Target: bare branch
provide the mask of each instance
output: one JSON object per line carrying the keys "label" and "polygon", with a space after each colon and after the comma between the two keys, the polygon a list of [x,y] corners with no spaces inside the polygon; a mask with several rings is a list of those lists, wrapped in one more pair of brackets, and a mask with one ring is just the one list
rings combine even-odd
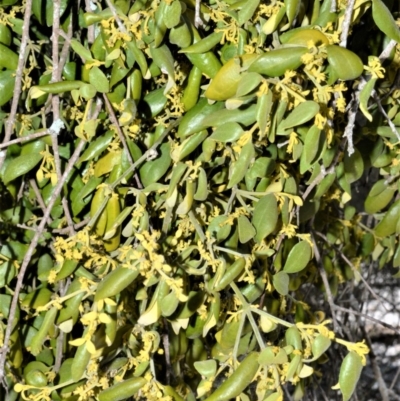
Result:
{"label": "bare branch", "polygon": [[345,47],[347,47],[347,40],[350,28],[351,22],[355,1],[356,0],[349,0],[347,4],[343,22],[342,27],[342,31],[340,39],[340,46]]}
{"label": "bare branch", "polygon": [[46,130],[41,132],[35,133],[28,135],[12,140],[0,144],[0,149],[8,147],[14,144],[16,144],[28,141],[34,139],[49,135],[50,133],[50,129],[46,129]]}
{"label": "bare branch", "polygon": [[312,239],[314,246],[314,252],[318,267],[326,292],[327,298],[331,311],[333,326],[335,332],[342,334],[341,329],[337,321],[335,311],[335,306],[332,294],[327,276],[326,272],[322,263],[321,257],[318,246],[312,234]]}
{"label": "bare branch", "polygon": [[74,152],[67,166],[50,199],[48,206],[26,253],[19,270],[17,282],[15,286],[14,292],[10,308],[4,339],[3,345],[0,356],[0,381],[3,381],[5,373],[4,369],[8,346],[15,317],[19,296],[23,283],[26,270],[31,259],[50,216],[50,214],[56,201],[62,190],[62,189],[80,154],[85,145],[85,141],[81,140]]}
{"label": "bare branch", "polygon": [[334,305],[334,308],[349,314],[353,314],[374,322],[399,334],[400,334],[400,329],[396,328],[393,326],[387,323],[368,315],[363,313],[352,310],[336,305]]}
{"label": "bare branch", "polygon": [[[109,113],[109,117],[111,121],[114,125],[116,127],[119,138],[123,146],[125,152],[129,161],[129,162],[131,166],[134,162],[131,155],[123,133],[120,126],[113,109],[106,95],[104,93],[103,98],[104,100]],[[135,174],[135,178],[137,185],[138,188],[142,190],[143,186],[137,174]]]}
{"label": "bare branch", "polygon": [[[29,31],[30,21],[32,9],[32,0],[26,0],[25,7],[21,43],[19,53],[18,66],[17,66],[13,96],[10,113],[6,121],[5,126],[5,135],[3,141],[3,143],[9,142],[11,138],[17,112],[22,86],[22,82],[23,70],[25,65],[26,55],[26,50],[29,39]],[[5,160],[6,152],[0,152],[0,170]]]}

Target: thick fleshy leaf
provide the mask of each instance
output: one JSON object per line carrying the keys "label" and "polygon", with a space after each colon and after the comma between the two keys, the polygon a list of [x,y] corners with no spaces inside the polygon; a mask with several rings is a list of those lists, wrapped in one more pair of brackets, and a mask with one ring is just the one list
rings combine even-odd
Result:
{"label": "thick fleshy leaf", "polygon": [[301,57],[308,52],[308,49],[304,47],[293,47],[289,48],[281,48],[276,50],[272,50],[263,54],[255,61],[251,65],[248,70],[250,72],[256,72],[260,74],[275,77],[282,76],[287,70],[295,70],[303,64]]}
{"label": "thick fleshy leaf", "polygon": [[39,153],[31,153],[31,154],[19,156],[9,162],[6,167],[4,172],[3,179],[4,183],[6,184],[23,175],[30,171],[42,160],[43,156]]}
{"label": "thick fleshy leaf", "polygon": [[351,51],[345,48],[335,45],[328,45],[327,48],[328,61],[334,73],[339,79],[344,80],[352,80],[358,78],[362,74],[363,70],[363,64],[361,60],[358,55]]}
{"label": "thick fleshy leaf", "polygon": [[234,142],[240,138],[243,134],[244,132],[242,128],[238,123],[234,122],[229,122],[217,128],[210,137],[212,139],[216,141],[223,142]]}
{"label": "thick fleshy leaf", "polygon": [[361,154],[356,147],[350,157],[346,151],[344,159],[344,165],[345,175],[346,181],[350,184],[358,180],[362,175],[364,171],[364,164],[363,159]]}
{"label": "thick fleshy leaf", "polygon": [[90,83],[98,92],[103,93],[108,93],[109,91],[109,82],[107,78],[103,72],[101,71],[99,67],[92,67],[89,73],[89,79]]}
{"label": "thick fleshy leaf", "polygon": [[394,188],[388,187],[385,179],[381,179],[374,184],[369,193],[364,203],[365,211],[370,214],[373,214],[378,212],[387,206],[393,198],[396,191]]}
{"label": "thick fleshy leaf", "polygon": [[242,244],[246,243],[250,240],[256,235],[256,231],[252,224],[250,222],[247,217],[242,215],[238,219],[239,239],[239,240]]}
{"label": "thick fleshy leaf", "polygon": [[288,117],[281,122],[278,129],[285,130],[297,126],[301,125],[310,120],[318,113],[320,107],[317,102],[311,101],[306,101],[301,103],[290,113]]}
{"label": "thick fleshy leaf", "polygon": [[391,39],[396,41],[396,42],[400,43],[400,30],[396,23],[392,13],[385,4],[382,0],[372,0],[372,14],[374,21],[380,30]]}
{"label": "thick fleshy leaf", "polygon": [[243,147],[237,160],[233,163],[232,168],[232,173],[228,184],[228,188],[231,188],[242,180],[246,173],[251,161],[255,155],[254,145],[249,140]]}
{"label": "thick fleshy leaf", "polygon": [[349,401],[355,389],[361,374],[362,368],[362,361],[359,355],[352,351],[345,357],[340,368],[339,381],[340,390],[342,391],[343,401]]}
{"label": "thick fleshy leaf", "polygon": [[217,369],[217,364],[215,360],[213,359],[209,359],[211,360],[197,361],[194,364],[195,369],[202,375],[210,378],[215,376]]}
{"label": "thick fleshy leaf", "polygon": [[145,187],[149,185],[158,181],[167,171],[171,163],[170,150],[170,143],[164,143],[160,148],[160,153],[156,159],[147,162],[141,167],[139,171],[142,182]]}
{"label": "thick fleshy leaf", "polygon": [[257,203],[254,210],[252,221],[253,225],[256,230],[255,241],[260,242],[266,237],[274,231],[279,217],[277,204],[276,197],[272,194],[268,194],[261,198]]}
{"label": "thick fleshy leaf", "polygon": [[298,28],[292,29],[280,35],[280,39],[281,43],[294,45],[301,46],[307,46],[311,42],[317,46],[323,44],[328,45],[329,41],[325,34],[320,31],[316,29],[310,29],[307,27]]}
{"label": "thick fleshy leaf", "polygon": [[311,258],[312,252],[311,247],[307,241],[301,241],[292,248],[289,254],[283,269],[284,272],[289,273],[296,273],[304,269],[307,265]]}
{"label": "thick fleshy leaf", "polygon": [[206,98],[214,100],[226,100],[235,96],[241,77],[241,73],[251,65],[258,56],[255,54],[249,54],[229,60],[218,72],[211,82],[205,93]]}
{"label": "thick fleshy leaf", "polygon": [[327,337],[321,334],[320,334],[313,340],[312,345],[313,360],[319,359],[318,358],[330,347],[331,343],[331,340]]}
{"label": "thick fleshy leaf", "polygon": [[386,213],[383,218],[375,228],[375,234],[380,237],[384,237],[389,236],[395,233],[397,224],[400,218],[400,200],[397,200],[389,209]]}
{"label": "thick fleshy leaf", "polygon": [[377,80],[377,78],[371,78],[366,84],[361,91],[360,96],[360,110],[369,121],[372,122],[373,116],[369,113],[368,108],[368,102],[374,89],[375,84]]}
{"label": "thick fleshy leaf", "polygon": [[276,291],[281,295],[285,296],[288,294],[289,290],[289,277],[287,273],[282,271],[277,273],[273,276],[273,285]]}

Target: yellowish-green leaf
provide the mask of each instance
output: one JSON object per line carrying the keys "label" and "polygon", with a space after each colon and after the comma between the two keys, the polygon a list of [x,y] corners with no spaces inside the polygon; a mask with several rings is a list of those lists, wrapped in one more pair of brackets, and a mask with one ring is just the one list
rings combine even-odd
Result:
{"label": "yellowish-green leaf", "polygon": [[312,252],[311,247],[307,241],[301,241],[292,248],[289,254],[283,269],[284,272],[289,273],[296,273],[303,270],[307,265],[311,258]]}

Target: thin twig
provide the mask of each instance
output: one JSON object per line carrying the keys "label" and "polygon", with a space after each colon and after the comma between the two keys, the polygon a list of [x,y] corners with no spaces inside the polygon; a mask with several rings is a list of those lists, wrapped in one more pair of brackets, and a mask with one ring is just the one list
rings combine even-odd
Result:
{"label": "thin twig", "polygon": [[[73,19],[71,18],[69,23],[68,28],[67,36],[68,40],[65,40],[60,56],[59,63],[58,80],[61,80],[62,71],[65,65],[69,52],[71,44],[70,40],[71,41],[73,33]],[[58,31],[58,35],[60,35],[60,31],[63,31],[59,29]]]}
{"label": "thin twig", "polygon": [[382,398],[382,401],[389,401],[389,394],[387,386],[384,380],[383,379],[381,371],[379,366],[376,360],[376,358],[371,340],[367,332],[363,326],[362,328],[363,332],[370,350],[369,356],[377,383],[378,384],[378,388]]}
{"label": "thin twig", "polygon": [[[72,226],[75,231],[87,225],[87,224],[90,220],[90,218],[87,218],[82,221]],[[65,235],[69,233],[70,232],[70,228],[68,227],[64,227],[66,228],[52,230],[52,234],[53,233],[61,235]]]}
{"label": "thin twig", "polygon": [[182,118],[178,118],[169,124],[163,133],[147,151],[135,162],[131,166],[115,181],[114,181],[110,187],[113,189],[128,175],[136,169],[142,163],[147,160],[148,156],[154,153],[155,150],[161,145],[163,141],[170,133],[180,122]]}
{"label": "thin twig", "polygon": [[[45,212],[46,208],[46,206],[43,200],[42,196],[38,187],[37,186],[35,179],[30,179],[29,182],[30,186],[31,184],[32,189],[34,192],[38,203],[43,213]],[[48,220],[50,224],[52,220],[50,216]]]}
{"label": "thin twig", "polygon": [[399,366],[395,375],[389,388],[389,390],[392,390],[397,382],[397,380],[400,375],[400,366]]}
{"label": "thin twig", "polygon": [[63,197],[62,202],[63,208],[67,222],[68,228],[71,236],[76,234],[76,232],[74,228],[74,223],[73,221],[69,210],[68,201],[65,197]]}
{"label": "thin twig", "polygon": [[[104,100],[109,113],[109,117],[112,123],[113,123],[117,130],[118,135],[128,159],[128,160],[131,166],[134,162],[130,153],[130,151],[125,139],[124,134],[122,131],[120,126],[113,109],[106,95],[104,93],[103,98]],[[143,186],[138,175],[136,172],[135,177],[136,183],[138,188],[142,190]]]}
{"label": "thin twig", "polygon": [[0,145],[0,149],[9,147],[9,146],[27,141],[45,136],[48,136],[50,133],[50,129],[46,129],[45,131],[30,134],[16,139],[1,143]]}
{"label": "thin twig", "polygon": [[44,230],[53,207],[62,190],[63,186],[67,180],[69,175],[78,159],[81,152],[85,145],[85,141],[81,140],[74,152],[60,180],[57,184],[49,202],[48,206],[26,253],[19,270],[17,282],[15,286],[14,292],[9,312],[9,315],[2,348],[1,347],[0,360],[0,381],[3,381],[5,373],[4,366],[5,368],[5,362],[7,355],[8,346],[15,317],[19,296],[23,283],[26,270]]}
{"label": "thin twig", "polygon": [[347,40],[351,23],[351,20],[353,12],[355,1],[356,0],[349,0],[346,7],[344,18],[342,26],[342,30],[340,40],[340,46],[345,47],[347,47]]}
{"label": "thin twig", "polygon": [[381,63],[382,63],[387,59],[389,58],[390,54],[397,44],[397,41],[393,40],[391,40],[384,49],[379,56],[379,59]]}
{"label": "thin twig", "polygon": [[[60,25],[60,0],[53,0],[53,13],[52,42],[52,77],[50,82],[54,83],[60,80],[59,68],[59,37],[58,33]],[[58,181],[61,177],[61,164],[59,152],[58,139],[58,133],[52,132],[51,134],[53,153],[56,172]],[[58,121],[60,117],[60,113],[59,111],[60,105],[59,96],[55,93],[52,97],[52,106],[53,122]]]}
{"label": "thin twig", "polygon": [[315,233],[327,243],[330,247],[334,249],[341,258],[346,262],[353,272],[359,276],[361,280],[368,289],[373,297],[386,309],[385,305],[384,304],[384,300],[379,296],[378,296],[365,279],[362,275],[356,268],[353,264],[347,257],[346,255],[345,255],[331,243],[329,241],[326,236],[321,233],[316,231]]}
{"label": "thin twig", "polygon": [[[58,373],[60,369],[62,361],[63,355],[64,355],[63,350],[64,336],[65,336],[63,331],[59,330],[59,331],[57,339],[56,351],[54,367],[53,372]],[[69,278],[64,286],[63,283],[64,280],[61,281],[60,286],[60,292],[59,290],[60,297],[64,297],[67,291],[70,284],[70,280]]]}
{"label": "thin twig", "polygon": [[374,322],[397,333],[398,334],[400,334],[400,329],[396,328],[393,326],[387,323],[368,315],[361,312],[359,312],[352,310],[336,305],[334,305],[334,308],[341,311],[349,314],[353,314]]}
{"label": "thin twig", "polygon": [[[354,152],[353,134],[355,123],[356,115],[358,110],[359,102],[359,96],[356,96],[355,95],[350,103],[348,111],[348,121],[344,131],[343,138],[346,138],[348,141],[348,155],[351,156]],[[358,91],[357,94],[358,95]]]}
{"label": "thin twig", "polygon": [[[91,44],[94,42],[95,38],[95,34],[94,25],[90,25],[88,28],[88,43]],[[91,6],[93,4],[91,0],[85,0],[85,4],[86,12],[91,12],[93,11]]]}
{"label": "thin twig", "polygon": [[332,294],[327,276],[326,272],[324,268],[318,246],[312,233],[311,235],[314,246],[314,252],[318,267],[323,283],[325,287],[327,298],[331,311],[333,326],[334,331],[342,335],[341,330],[336,318],[334,306],[334,302]]}
{"label": "thin twig", "polygon": [[385,118],[386,118],[389,126],[393,134],[397,137],[398,141],[400,141],[400,135],[396,128],[395,124],[393,123],[383,107],[380,99],[379,96],[375,90],[374,90],[372,94],[373,98],[376,102],[380,111]]}
{"label": "thin twig", "polygon": [[195,5],[195,17],[194,24],[196,28],[202,27],[203,23],[201,19],[200,14],[201,0],[196,0]]}
{"label": "thin twig", "polygon": [[114,5],[110,0],[106,0],[106,2],[112,13],[119,28],[121,32],[126,33],[127,33],[127,30],[123,23],[119,17],[117,13],[117,11]]}
{"label": "thin twig", "polygon": [[162,336],[163,340],[164,351],[166,366],[166,380],[167,384],[171,384],[171,372],[173,375],[175,379],[175,377],[174,372],[172,368],[170,356],[170,351],[169,332],[169,328],[167,319],[164,318],[164,331],[165,331]]}
{"label": "thin twig", "polygon": [[[23,71],[25,65],[26,55],[26,49],[29,39],[29,33],[30,21],[32,9],[32,0],[26,0],[24,14],[21,42],[19,51],[19,55],[18,64],[15,76],[15,84],[13,94],[13,98],[11,106],[10,113],[6,121],[5,126],[5,133],[3,143],[9,142],[11,138],[12,134],[18,107],[19,100],[21,95]],[[0,152],[0,169],[1,169],[5,160],[6,156],[6,152]],[[2,364],[3,368],[4,368],[4,363]]]}

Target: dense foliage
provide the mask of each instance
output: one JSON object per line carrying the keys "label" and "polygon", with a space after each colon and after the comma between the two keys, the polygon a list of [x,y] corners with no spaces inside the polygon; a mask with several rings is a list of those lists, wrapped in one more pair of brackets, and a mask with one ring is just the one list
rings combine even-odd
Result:
{"label": "dense foliage", "polygon": [[[333,374],[344,401],[350,400],[369,351],[365,342],[348,338],[336,313],[335,299],[347,284],[362,282],[365,265],[400,267],[400,201],[399,197],[400,131],[399,89],[400,35],[394,1],[372,0],[204,0],[96,0],[0,0],[0,130],[1,134],[0,263],[0,374],[7,400],[122,400],[127,398],[151,400],[283,400],[285,392],[297,401]],[[331,372],[332,355],[340,355],[341,368]],[[358,195],[360,179],[365,192]]]}

